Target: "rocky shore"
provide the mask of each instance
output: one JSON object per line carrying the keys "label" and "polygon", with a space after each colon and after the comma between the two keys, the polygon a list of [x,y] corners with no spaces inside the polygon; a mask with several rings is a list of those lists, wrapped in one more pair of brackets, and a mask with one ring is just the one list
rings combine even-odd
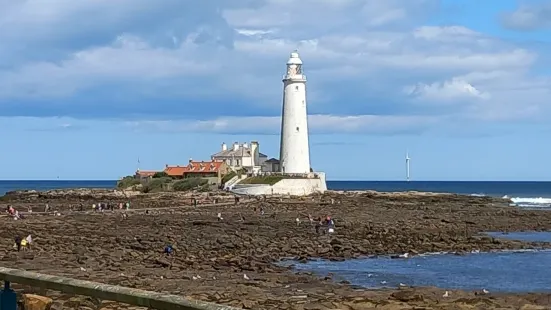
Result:
{"label": "rocky shore", "polygon": [[[126,195],[112,191],[68,190],[40,193],[11,193],[2,199],[0,207],[12,205],[24,212],[28,207],[39,208],[47,204],[61,211],[61,216],[32,214],[20,222],[8,217],[0,218],[1,224],[10,235],[1,239],[0,256],[3,266],[182,295],[197,299],[252,309],[414,309],[549,309],[551,294],[503,295],[482,295],[472,292],[450,291],[449,297],[443,297],[445,288],[403,288],[392,290],[366,290],[333,281],[331,275],[321,278],[308,273],[298,273],[275,264],[282,259],[291,258],[303,262],[316,258],[339,260],[364,256],[445,251],[463,253],[478,250],[482,251],[539,247],[549,247],[549,244],[496,239],[480,234],[487,231],[551,230],[551,212],[511,208],[505,199],[422,193],[379,193],[373,192],[331,193],[321,196],[302,198],[279,197],[245,200],[236,205],[207,205],[191,206],[191,194],[144,194]],[[120,202],[129,200],[133,209],[146,208],[151,212],[133,212],[124,220],[118,212],[97,213],[68,211],[76,204],[82,204],[87,208],[98,202]],[[329,215],[336,221],[335,234],[318,233],[308,219],[309,214],[315,218]],[[31,233],[35,242],[32,251],[18,253],[12,249],[15,234],[23,236]],[[231,201],[233,197],[225,193],[194,193],[202,203]],[[167,258],[162,252],[166,244],[172,244],[177,253]],[[85,300],[89,299],[54,295],[56,300]],[[114,309],[113,305],[95,301],[96,308]],[[222,221],[217,220],[218,212],[224,217]],[[154,209],[178,206],[174,209]]]}

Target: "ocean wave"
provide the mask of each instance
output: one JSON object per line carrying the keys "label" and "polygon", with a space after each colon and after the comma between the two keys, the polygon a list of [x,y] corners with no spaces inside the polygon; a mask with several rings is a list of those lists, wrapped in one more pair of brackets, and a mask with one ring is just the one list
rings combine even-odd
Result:
{"label": "ocean wave", "polygon": [[537,197],[515,197],[509,199],[518,206],[525,207],[551,207],[551,198]]}
{"label": "ocean wave", "polygon": [[480,193],[472,193],[474,194],[470,194],[470,196],[477,197],[486,197],[487,195]]}

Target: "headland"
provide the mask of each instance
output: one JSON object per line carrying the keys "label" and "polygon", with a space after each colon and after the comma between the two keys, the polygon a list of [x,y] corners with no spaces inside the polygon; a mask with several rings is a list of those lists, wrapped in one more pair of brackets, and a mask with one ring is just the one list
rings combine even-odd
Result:
{"label": "headland", "polygon": [[[306,272],[296,272],[277,263],[284,259],[293,259],[300,263],[316,258],[341,260],[373,255],[415,254],[430,252],[453,252],[461,254],[476,250],[482,251],[550,247],[548,243],[535,243],[497,239],[481,234],[487,231],[551,230],[551,212],[513,208],[506,199],[427,193],[327,192],[323,195],[303,197],[275,196],[246,198],[235,204],[233,195],[222,191],[207,193],[144,193],[114,190],[76,190],[13,192],[2,198],[1,208],[10,205],[24,213],[31,206],[34,212],[17,221],[7,216],[1,217],[2,226],[9,236],[1,239],[0,257],[3,266],[182,295],[195,299],[253,309],[369,309],[376,307],[383,309],[499,309],[547,309],[551,294],[495,294],[481,295],[475,292],[451,291],[449,297],[442,297],[446,288],[403,287],[394,289],[372,290],[354,287],[347,283],[336,283],[331,275],[322,278]],[[117,204],[129,201],[131,207],[125,218],[121,211],[92,212],[91,206],[98,203]],[[15,234],[25,236],[32,233],[34,245],[31,251],[17,252],[12,247]],[[327,217],[334,219],[334,233],[327,233],[324,227],[316,227],[317,219]],[[167,257],[162,251],[167,244],[173,245],[176,254]],[[70,298],[47,292],[61,303]],[[51,207],[48,214],[38,213],[47,204]],[[192,197],[200,202],[193,207]],[[81,302],[73,297],[71,303]]]}

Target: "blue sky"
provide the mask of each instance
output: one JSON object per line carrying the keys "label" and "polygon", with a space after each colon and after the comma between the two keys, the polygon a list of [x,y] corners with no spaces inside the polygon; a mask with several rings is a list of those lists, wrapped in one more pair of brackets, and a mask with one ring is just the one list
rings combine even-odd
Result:
{"label": "blue sky", "polygon": [[413,180],[549,180],[551,176],[551,52],[551,1],[475,0],[231,0],[194,1],[188,0],[51,1],[39,0],[14,1],[0,0],[0,129],[3,133],[0,157],[0,179],[114,179],[135,172],[139,156],[141,169],[162,169],[165,164],[184,164],[190,158],[208,160],[221,144],[259,140],[261,152],[278,157],[282,86],[281,79],[290,51],[299,49],[308,79],[308,98],[312,168],[327,172],[329,180],[404,180],[404,159],[406,148],[411,154]]}

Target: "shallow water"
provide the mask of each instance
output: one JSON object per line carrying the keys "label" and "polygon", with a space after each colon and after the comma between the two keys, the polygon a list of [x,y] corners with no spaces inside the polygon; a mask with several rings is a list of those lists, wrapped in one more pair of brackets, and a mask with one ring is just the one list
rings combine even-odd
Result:
{"label": "shallow water", "polygon": [[508,252],[469,254],[464,256],[459,256],[448,254],[421,256],[405,259],[378,258],[374,259],[360,259],[341,262],[313,261],[307,264],[297,264],[295,269],[312,271],[320,275],[325,275],[330,272],[334,273],[337,280],[346,280],[354,284],[372,288],[387,287],[396,287],[401,283],[413,286],[434,286],[452,289],[479,290],[484,288],[496,292],[522,292],[551,291],[551,251],[538,251],[536,252]]}
{"label": "shallow water", "polygon": [[517,240],[531,242],[551,242],[551,232],[537,232],[531,231],[529,232],[512,232],[508,233],[498,232],[488,232],[487,234],[493,237],[498,238],[504,238],[513,240]]}
{"label": "shallow water", "polygon": [[[311,271],[322,276],[333,273],[336,280],[347,280],[353,284],[371,288],[390,287],[397,287],[400,283],[413,286],[434,286],[451,289],[477,290],[486,289],[492,292],[538,292],[551,291],[551,251],[508,251],[489,253],[476,253],[459,256],[451,254],[440,254],[416,256],[408,259],[372,258],[352,260],[343,262],[315,261],[304,264],[295,264],[297,270]],[[495,237],[529,241],[546,241],[551,242],[551,232],[525,232],[508,234],[496,233],[488,233]]]}

